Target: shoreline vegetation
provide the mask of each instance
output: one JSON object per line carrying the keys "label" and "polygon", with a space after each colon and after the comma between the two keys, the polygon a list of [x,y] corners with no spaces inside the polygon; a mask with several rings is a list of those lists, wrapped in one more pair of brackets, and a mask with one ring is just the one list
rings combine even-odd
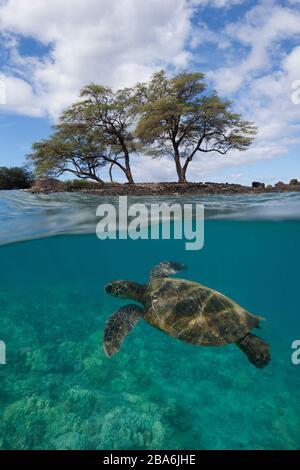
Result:
{"label": "shoreline vegetation", "polygon": [[26,189],[31,187],[34,184],[35,180],[34,176],[32,172],[29,168],[25,166],[26,167],[0,167],[0,190]]}
{"label": "shoreline vegetation", "polygon": [[106,196],[110,196],[131,195],[136,196],[159,195],[169,195],[222,194],[243,194],[285,192],[300,192],[300,181],[294,178],[288,183],[279,182],[274,185],[266,185],[260,182],[253,182],[251,186],[244,186],[239,184],[207,182],[202,183],[177,183],[173,182],[153,183],[136,183],[132,184],[124,183],[98,183],[87,181],[73,180],[75,181],[61,181],[54,179],[36,181],[34,185],[30,188],[24,190],[34,194],[46,194],[64,192],[78,192]]}

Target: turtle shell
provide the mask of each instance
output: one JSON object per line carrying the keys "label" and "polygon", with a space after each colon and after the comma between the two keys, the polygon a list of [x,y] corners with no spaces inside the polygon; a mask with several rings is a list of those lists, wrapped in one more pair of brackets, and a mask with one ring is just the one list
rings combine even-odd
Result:
{"label": "turtle shell", "polygon": [[212,346],[223,345],[235,342],[243,337],[253,328],[259,324],[260,318],[252,315],[232,300],[214,290],[195,282],[180,279],[166,278],[153,278],[148,287],[148,297],[144,319],[153,326],[172,336],[193,344]]}

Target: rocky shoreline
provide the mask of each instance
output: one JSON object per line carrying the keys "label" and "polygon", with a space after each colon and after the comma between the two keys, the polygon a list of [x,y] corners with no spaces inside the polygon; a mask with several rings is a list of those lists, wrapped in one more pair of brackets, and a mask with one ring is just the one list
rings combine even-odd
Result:
{"label": "rocky shoreline", "polygon": [[102,185],[95,183],[91,183],[82,187],[78,184],[73,184],[63,182],[56,180],[46,180],[37,182],[34,186],[26,190],[34,194],[45,194],[61,192],[77,192],[107,196],[132,195],[140,196],[153,195],[210,194],[233,194],[258,193],[289,192],[300,191],[300,181],[293,179],[287,184],[280,181],[273,186],[258,182],[253,182],[251,186],[244,186],[239,184],[206,182],[204,183],[142,183],[130,184],[106,183]]}

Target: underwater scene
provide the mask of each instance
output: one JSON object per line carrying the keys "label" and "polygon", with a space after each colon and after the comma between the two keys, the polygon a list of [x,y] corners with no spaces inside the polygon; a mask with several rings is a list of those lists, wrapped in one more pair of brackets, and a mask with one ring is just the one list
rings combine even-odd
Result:
{"label": "underwater scene", "polygon": [[[4,450],[51,449],[150,449],[213,449],[300,449],[300,366],[292,363],[292,343],[300,337],[300,300],[299,277],[300,255],[300,196],[296,193],[171,198],[177,202],[202,202],[205,207],[205,240],[203,250],[187,251],[183,240],[99,240],[96,235],[96,208],[105,198],[80,194],[31,195],[25,192],[3,191],[0,196],[0,339],[6,345],[6,363],[0,365],[0,448]],[[112,280],[125,279],[148,284],[150,271],[157,263],[167,260],[183,263],[189,268],[175,277],[192,280],[221,292],[254,314],[265,318],[256,334],[270,345],[272,362],[263,369],[255,368],[234,344],[220,347],[201,347],[186,343],[165,334],[142,320],[137,323],[125,340],[118,354],[108,359],[103,350],[103,332],[107,319],[129,301],[107,295],[103,287]],[[152,198],[142,198],[142,202],[151,203]]]}

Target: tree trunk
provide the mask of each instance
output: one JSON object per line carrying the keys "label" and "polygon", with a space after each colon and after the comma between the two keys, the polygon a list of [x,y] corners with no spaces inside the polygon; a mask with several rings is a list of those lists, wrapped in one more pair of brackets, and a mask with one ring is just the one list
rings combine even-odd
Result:
{"label": "tree trunk", "polygon": [[176,167],[176,171],[178,176],[178,182],[183,184],[187,183],[186,178],[186,169],[185,169],[181,166],[179,150],[176,148],[174,150],[175,153],[174,158]]}
{"label": "tree trunk", "polygon": [[127,178],[129,184],[134,184],[134,180],[133,179],[130,164],[129,154],[126,150],[125,155],[125,174]]}
{"label": "tree trunk", "polygon": [[126,159],[125,157],[125,166],[120,163],[115,159],[116,160],[113,160],[106,158],[106,161],[111,163],[110,164],[109,174],[111,182],[113,183],[113,179],[112,174],[113,166],[116,165],[125,175],[129,184],[134,184],[134,181],[131,172],[129,161],[129,157],[128,155]]}
{"label": "tree trunk", "polygon": [[127,179],[129,184],[134,184],[134,182],[131,172],[131,170],[126,169],[125,176],[126,174]]}
{"label": "tree trunk", "polygon": [[179,173],[178,174],[178,181],[179,183],[186,184],[187,182],[185,174],[183,171],[183,170]]}
{"label": "tree trunk", "polygon": [[124,172],[127,178],[129,184],[134,184],[134,182],[131,171],[130,163],[130,159],[129,152],[122,136],[119,135],[119,141],[123,151],[124,155],[125,168]]}

